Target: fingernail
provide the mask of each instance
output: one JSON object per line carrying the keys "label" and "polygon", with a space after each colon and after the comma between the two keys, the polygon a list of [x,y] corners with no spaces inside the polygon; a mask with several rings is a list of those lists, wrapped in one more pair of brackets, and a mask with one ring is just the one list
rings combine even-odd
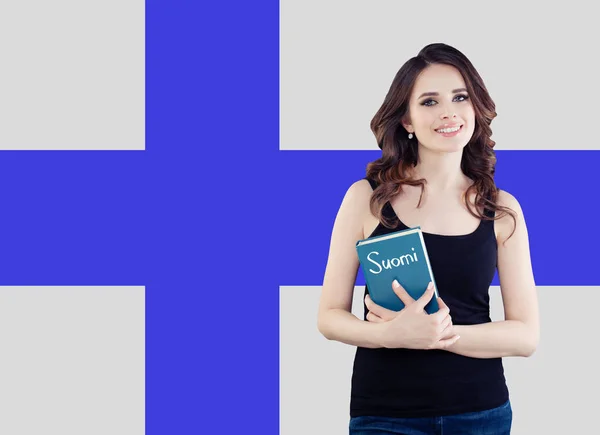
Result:
{"label": "fingernail", "polygon": [[433,287],[433,283],[430,281],[427,288],[430,289],[434,288]]}
{"label": "fingernail", "polygon": [[397,280],[395,279],[394,279],[392,284],[394,288],[395,288],[399,287],[399,284]]}

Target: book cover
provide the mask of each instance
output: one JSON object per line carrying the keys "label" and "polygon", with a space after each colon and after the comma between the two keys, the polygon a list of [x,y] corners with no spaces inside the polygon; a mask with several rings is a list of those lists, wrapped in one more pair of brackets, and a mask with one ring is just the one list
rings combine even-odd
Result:
{"label": "book cover", "polygon": [[404,304],[393,290],[392,283],[395,278],[415,301],[422,296],[426,289],[429,282],[433,282],[435,294],[425,308],[426,312],[430,314],[437,312],[439,308],[437,300],[438,294],[437,288],[429,260],[421,228],[419,226],[361,240],[356,243],[358,256],[369,291],[371,298],[375,303],[391,310],[398,311],[404,308]]}

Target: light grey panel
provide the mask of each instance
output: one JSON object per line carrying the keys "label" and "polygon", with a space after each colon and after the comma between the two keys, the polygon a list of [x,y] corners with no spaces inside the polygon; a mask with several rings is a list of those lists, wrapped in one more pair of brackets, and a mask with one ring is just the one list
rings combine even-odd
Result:
{"label": "light grey panel", "polygon": [[[280,150],[329,150],[378,149],[368,124],[382,103],[395,74],[406,61],[429,43],[442,42],[455,46],[469,58],[481,74],[496,105],[498,117],[491,123],[497,150],[508,149],[519,150],[600,149],[600,140],[587,132],[596,125],[595,104],[600,95],[598,87],[593,86],[600,71],[596,56],[596,19],[593,3],[578,2],[578,8],[563,2],[543,5],[544,20],[540,20],[541,10],[537,2],[520,2],[517,10],[500,2],[483,5],[473,0],[450,4],[441,1],[403,2],[392,0],[364,1],[356,0],[302,1],[280,0]],[[575,23],[578,32],[562,31],[564,23]]]}
{"label": "light grey panel", "polygon": [[141,0],[93,0],[83,1],[61,0],[50,1],[40,0],[5,0],[0,3],[0,51],[2,55],[2,66],[0,70],[0,150],[143,150],[145,146],[145,2]]}
{"label": "light grey panel", "polygon": [[0,347],[2,354],[0,361],[0,433],[14,435],[58,434],[63,435],[144,435],[145,428],[145,287],[0,287]]}
{"label": "light grey panel", "polygon": [[[513,435],[584,433],[597,426],[594,395],[600,386],[597,351],[594,346],[598,329],[595,310],[600,303],[600,287],[538,287],[541,318],[541,339],[536,353],[530,358],[509,357],[503,360],[514,413]],[[317,331],[316,318],[321,287],[280,287],[280,417],[281,435],[313,434],[342,435],[348,433],[350,381],[355,347],[327,340]],[[491,316],[494,321],[504,319],[500,287],[490,287]],[[353,313],[362,319],[362,299],[365,289],[355,286]],[[564,301],[584,301],[574,304]]]}

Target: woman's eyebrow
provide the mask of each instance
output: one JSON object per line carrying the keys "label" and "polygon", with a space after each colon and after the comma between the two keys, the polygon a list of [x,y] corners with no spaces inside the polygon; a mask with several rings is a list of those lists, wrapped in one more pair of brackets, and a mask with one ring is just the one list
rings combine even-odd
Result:
{"label": "woman's eyebrow", "polygon": [[[422,94],[417,98],[421,98],[427,96],[437,96],[440,94],[437,92],[426,92]],[[468,90],[465,88],[460,88],[452,91],[452,93],[465,92]]]}

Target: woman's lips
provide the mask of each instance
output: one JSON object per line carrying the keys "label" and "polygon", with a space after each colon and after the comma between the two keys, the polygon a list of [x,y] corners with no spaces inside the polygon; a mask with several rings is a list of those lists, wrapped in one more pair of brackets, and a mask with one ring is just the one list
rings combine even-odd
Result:
{"label": "woman's lips", "polygon": [[456,131],[447,133],[437,132],[437,131],[435,132],[445,137],[451,137],[455,136],[461,132],[463,127],[463,125],[461,125],[459,129]]}

